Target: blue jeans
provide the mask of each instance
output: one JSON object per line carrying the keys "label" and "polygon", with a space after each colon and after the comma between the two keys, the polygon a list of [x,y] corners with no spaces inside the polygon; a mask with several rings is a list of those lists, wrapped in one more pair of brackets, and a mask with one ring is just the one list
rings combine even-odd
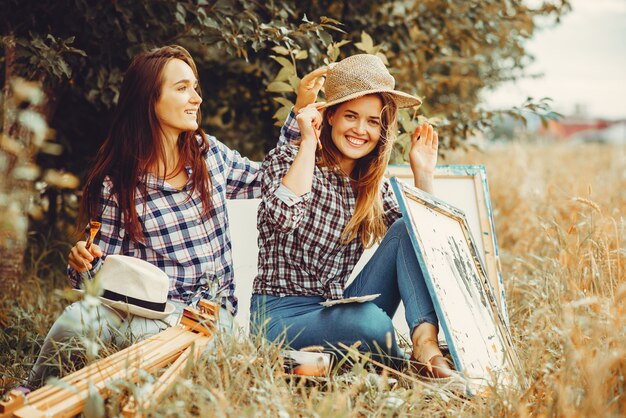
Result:
{"label": "blue jeans", "polygon": [[379,297],[371,302],[336,305],[327,308],[318,304],[326,299],[320,296],[294,296],[280,297],[269,295],[252,294],[251,303],[251,329],[262,333],[269,341],[277,341],[284,338],[287,345],[294,349],[315,345],[322,345],[331,350],[336,349],[340,342],[349,346],[360,340],[359,350],[371,353],[388,363],[389,358],[402,360],[406,357],[397,345],[392,320],[401,300],[405,306],[406,320],[411,331],[425,321],[438,327],[438,319],[403,219],[399,219],[390,228],[375,253],[357,277],[344,291],[344,297],[359,296],[380,293]]}

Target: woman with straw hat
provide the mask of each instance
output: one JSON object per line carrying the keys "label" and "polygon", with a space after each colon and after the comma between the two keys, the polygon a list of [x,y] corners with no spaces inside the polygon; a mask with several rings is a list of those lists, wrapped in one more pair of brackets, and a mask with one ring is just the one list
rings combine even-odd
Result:
{"label": "woman with straw hat", "polygon": [[[448,377],[453,373],[437,342],[438,320],[398,206],[389,183],[384,177],[397,127],[397,109],[421,105],[421,99],[394,89],[395,81],[379,58],[367,53],[346,58],[328,70],[325,86],[327,102],[324,117],[312,106],[303,109],[296,118],[301,132],[301,143],[278,147],[266,157],[262,181],[262,199],[258,215],[259,241],[259,271],[254,283],[251,307],[253,325],[270,340],[282,338],[294,349],[315,345],[337,347],[339,343],[350,345],[360,342],[360,350],[378,354],[386,361],[391,358],[394,365],[404,364],[404,357],[395,340],[392,318],[400,302],[404,303],[413,346],[412,359],[425,366],[417,369],[430,377]],[[410,160],[416,186],[430,193],[433,188],[433,174],[437,159],[438,137],[432,126],[425,124],[416,129],[412,137]],[[364,249],[380,241],[380,246],[364,269],[348,287],[344,287]],[[381,294],[371,301],[360,303],[336,303],[328,308],[319,304],[327,299],[341,301],[347,298]]]}

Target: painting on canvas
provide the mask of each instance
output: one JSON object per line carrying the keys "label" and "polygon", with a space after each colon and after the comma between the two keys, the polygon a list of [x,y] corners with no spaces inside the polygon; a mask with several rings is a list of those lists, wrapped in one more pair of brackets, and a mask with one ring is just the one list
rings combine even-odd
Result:
{"label": "painting on canvas", "polygon": [[487,386],[498,384],[514,387],[522,387],[521,366],[513,345],[511,337],[486,274],[463,212],[433,196],[393,178],[392,185],[399,203],[442,328],[457,370],[469,380],[471,393]]}
{"label": "painting on canvas", "polygon": [[[509,323],[503,280],[499,258],[499,254],[490,195],[488,186],[486,168],[482,165],[438,165],[435,170],[434,195],[438,198],[461,210],[465,213],[469,228],[481,258],[501,311],[507,324]],[[408,164],[388,165],[386,176],[395,177],[409,185],[413,185],[413,175]]]}

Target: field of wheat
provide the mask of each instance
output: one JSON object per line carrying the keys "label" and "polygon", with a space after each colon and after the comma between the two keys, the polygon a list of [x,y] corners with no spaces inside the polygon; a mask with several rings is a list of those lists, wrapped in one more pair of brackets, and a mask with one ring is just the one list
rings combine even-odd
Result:
{"label": "field of wheat", "polygon": [[[219,342],[211,357],[202,359],[164,400],[147,412],[156,416],[303,416],[307,417],[400,416],[412,415],[481,417],[486,416],[578,416],[617,417],[626,415],[626,148],[600,145],[542,145],[508,144],[481,150],[449,152],[439,163],[485,164],[487,169],[513,337],[530,385],[524,392],[495,387],[488,396],[469,398],[432,386],[409,381],[391,381],[369,373],[358,365],[350,372],[322,385],[290,381],[282,377],[276,347],[248,339],[226,339]],[[0,342],[0,368],[3,392],[25,376],[51,323],[66,303],[60,290],[63,285],[62,271],[68,244],[46,237],[45,252],[31,252],[27,260],[28,274],[18,295],[2,295],[0,318],[3,328]],[[118,414],[127,392],[140,393],[141,385],[120,381],[112,389],[112,394],[105,406],[96,396],[89,402],[91,414]]]}

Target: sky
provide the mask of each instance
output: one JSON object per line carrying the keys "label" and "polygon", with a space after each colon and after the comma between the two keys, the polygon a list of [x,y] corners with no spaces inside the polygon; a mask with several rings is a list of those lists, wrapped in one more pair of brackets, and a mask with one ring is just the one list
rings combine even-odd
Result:
{"label": "sky", "polygon": [[565,16],[558,25],[538,30],[533,38],[527,42],[527,50],[536,57],[534,63],[528,67],[528,73],[542,73],[543,77],[536,79],[525,79],[512,83],[504,84],[495,91],[486,93],[483,97],[488,107],[495,108],[503,108],[519,105],[529,96],[536,98],[551,97],[553,109],[566,115],[574,114],[577,103],[587,116],[611,119],[626,119],[626,0],[572,0],[573,10]]}

